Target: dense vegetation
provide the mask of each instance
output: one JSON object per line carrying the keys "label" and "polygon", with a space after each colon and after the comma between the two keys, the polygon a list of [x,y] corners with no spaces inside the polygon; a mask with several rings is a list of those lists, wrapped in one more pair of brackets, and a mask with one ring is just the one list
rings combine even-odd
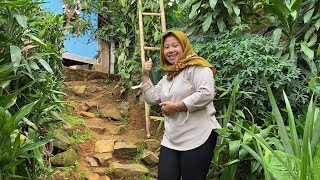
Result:
{"label": "dense vegetation", "polygon": [[0,179],[15,179],[24,177],[28,179],[33,179],[41,176],[42,172],[46,169],[46,162],[44,161],[43,146],[48,143],[51,138],[48,134],[49,128],[55,121],[54,115],[62,106],[60,87],[62,80],[62,76],[61,72],[62,68],[61,49],[64,38],[63,31],[63,18],[59,15],[55,15],[44,11],[39,7],[39,3],[28,0],[20,0],[18,1],[4,1],[0,2],[0,36],[1,40],[0,45]]}
{"label": "dense vegetation", "polygon": [[[196,51],[215,65],[218,71],[216,79],[217,96],[215,101],[218,111],[217,116],[224,128],[218,131],[222,138],[215,151],[215,156],[208,178],[233,179],[245,178],[258,179],[319,179],[320,151],[319,147],[320,127],[318,101],[319,91],[320,29],[320,0],[255,0],[251,1],[215,0],[184,0],[174,1],[165,0],[167,29],[181,29],[187,32]],[[20,177],[33,178],[40,177],[46,169],[45,155],[41,149],[51,138],[49,134],[51,128],[57,121],[56,113],[62,106],[60,87],[63,81],[61,52],[64,38],[64,20],[62,16],[43,11],[38,2],[29,0],[0,1],[0,139],[0,179],[10,179]],[[118,85],[124,93],[133,85],[139,83],[141,66],[139,48],[138,18],[137,13],[138,8],[148,11],[156,11],[160,8],[156,1],[148,0],[143,1],[143,5],[138,5],[136,0],[104,1],[87,0],[82,2],[84,14],[97,13],[103,22],[96,31],[96,39],[117,40],[117,73],[121,79]],[[161,34],[159,17],[148,17],[144,19],[147,45],[158,46]],[[163,73],[159,68],[157,52],[149,52],[149,56],[155,60],[156,68],[152,75],[155,82]],[[79,25],[82,31],[92,27],[86,19]],[[71,4],[75,2],[70,0],[65,2]]]}

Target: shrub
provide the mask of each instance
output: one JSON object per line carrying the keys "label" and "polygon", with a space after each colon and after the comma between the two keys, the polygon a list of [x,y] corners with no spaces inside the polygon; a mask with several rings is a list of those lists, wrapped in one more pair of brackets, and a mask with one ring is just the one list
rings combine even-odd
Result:
{"label": "shrub", "polygon": [[[240,91],[245,92],[254,92],[252,93],[243,93],[245,100],[237,102],[237,106],[249,108],[255,115],[260,115],[266,112],[266,107],[268,103],[265,87],[263,83],[264,78],[268,80],[276,95],[280,96],[276,98],[281,99],[281,91],[284,90],[289,93],[289,99],[294,102],[293,107],[297,107],[305,103],[308,98],[305,94],[305,89],[303,85],[304,82],[299,80],[301,73],[299,69],[294,61],[289,60],[288,56],[281,56],[283,48],[270,40],[258,34],[253,34],[243,31],[243,26],[239,26],[230,31],[219,34],[211,34],[200,36],[195,36],[190,38],[196,52],[203,57],[207,59],[217,67],[217,76],[215,79],[217,89],[221,89],[226,92],[230,92],[232,88],[232,84],[233,80],[238,74],[242,85]],[[216,104],[217,106],[223,105],[226,98],[219,98]],[[226,93],[218,93],[218,97],[223,97]]]}

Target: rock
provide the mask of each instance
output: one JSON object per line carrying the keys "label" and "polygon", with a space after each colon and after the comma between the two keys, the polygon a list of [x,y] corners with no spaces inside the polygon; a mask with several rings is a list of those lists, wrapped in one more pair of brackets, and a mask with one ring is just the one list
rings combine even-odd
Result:
{"label": "rock", "polygon": [[106,173],[106,167],[95,167],[94,169],[93,167],[93,172],[99,174],[101,176],[105,175]]}
{"label": "rock", "polygon": [[87,89],[88,92],[94,93],[102,91],[104,89],[102,87],[92,86],[88,86]]}
{"label": "rock", "polygon": [[122,178],[126,179],[134,177],[141,176],[145,175],[149,173],[149,169],[144,166],[140,164],[121,164],[116,162],[112,162],[109,169],[111,169],[113,175],[118,178]]}
{"label": "rock", "polygon": [[130,104],[129,103],[124,101],[125,102],[123,102],[118,106],[116,107],[120,113],[121,114],[123,115],[121,116],[128,117],[129,113]]}
{"label": "rock", "polygon": [[74,128],[69,122],[65,121],[64,121],[62,126],[62,130],[68,134],[70,137],[72,135]]}
{"label": "rock", "polygon": [[99,134],[104,134],[106,132],[106,128],[97,126],[87,126],[89,129]]}
{"label": "rock", "polygon": [[111,179],[107,176],[103,176],[102,178],[101,176],[101,180],[109,180]]}
{"label": "rock", "polygon": [[120,158],[132,159],[136,156],[138,151],[136,146],[134,145],[127,144],[123,142],[118,142],[116,143],[115,144],[114,149],[114,153],[115,157]]}
{"label": "rock", "polygon": [[149,150],[153,152],[155,152],[159,150],[160,146],[160,141],[155,139],[149,139],[145,140],[145,142],[148,150]]}
{"label": "rock", "polygon": [[100,178],[99,174],[98,173],[94,173],[92,174],[88,174],[90,175],[86,176],[86,180],[99,180]]}
{"label": "rock", "polygon": [[94,113],[82,111],[78,113],[81,114],[79,115],[89,118],[95,118],[96,117]]}
{"label": "rock", "polygon": [[112,153],[114,150],[114,144],[115,140],[99,140],[101,141],[97,141],[95,144],[95,152],[100,153]]}
{"label": "rock", "polygon": [[65,132],[60,130],[56,130],[55,132],[54,130],[54,137],[55,139],[53,141],[53,146],[54,146],[62,150],[66,150],[71,146],[71,142],[70,142],[68,134]]}
{"label": "rock", "polygon": [[79,102],[81,103],[77,103],[77,105],[75,107],[76,111],[85,111],[85,112],[89,110],[90,108],[90,106],[86,103],[85,103]]}
{"label": "rock", "polygon": [[124,120],[123,116],[121,114],[117,108],[115,107],[105,107],[101,109],[100,110],[101,117],[105,118],[109,118],[113,120],[118,121]]}
{"label": "rock", "polygon": [[85,91],[87,87],[86,85],[82,85],[78,86],[74,86],[73,85],[72,90],[75,95],[82,96],[85,94]]}
{"label": "rock", "polygon": [[50,159],[52,165],[55,166],[60,166],[65,167],[69,166],[74,165],[74,164],[77,160],[77,153],[72,149],[70,149],[66,151],[58,154],[54,156]]}
{"label": "rock", "polygon": [[116,128],[109,129],[110,134],[113,135],[120,135],[124,134],[125,130],[126,125],[125,127],[125,125],[122,125],[118,126],[114,127]]}
{"label": "rock", "polygon": [[154,153],[150,151],[146,150],[144,150],[141,158],[141,163],[142,161],[145,165],[154,166],[158,164],[159,160],[158,156]]}
{"label": "rock", "polygon": [[109,166],[110,164],[108,160],[112,159],[112,154],[110,153],[102,153],[100,154],[95,154],[93,157],[97,159],[102,166]]}
{"label": "rock", "polygon": [[98,163],[97,163],[96,159],[95,159],[91,157],[86,157],[86,162],[92,167],[98,167]]}

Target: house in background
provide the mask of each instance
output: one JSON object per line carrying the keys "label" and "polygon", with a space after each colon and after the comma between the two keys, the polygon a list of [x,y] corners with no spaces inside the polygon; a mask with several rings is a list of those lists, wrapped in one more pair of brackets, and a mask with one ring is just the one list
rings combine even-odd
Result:
{"label": "house in background", "polygon": [[[73,26],[72,34],[67,34],[69,38],[64,41],[64,47],[66,51],[62,56],[64,60],[64,65],[77,68],[91,69],[99,71],[110,74],[114,74],[114,64],[115,60],[114,56],[115,44],[114,42],[107,42],[103,40],[97,41],[94,37],[92,30],[87,30],[85,34],[79,35],[79,29],[75,26]],[[63,4],[63,0],[47,0],[47,2],[43,4],[43,7],[48,10],[59,14],[66,13],[66,26],[70,26],[71,23],[76,24],[76,21],[81,21],[81,8],[80,3],[68,8]],[[95,28],[98,28],[98,14],[91,14],[89,17],[91,22]]]}

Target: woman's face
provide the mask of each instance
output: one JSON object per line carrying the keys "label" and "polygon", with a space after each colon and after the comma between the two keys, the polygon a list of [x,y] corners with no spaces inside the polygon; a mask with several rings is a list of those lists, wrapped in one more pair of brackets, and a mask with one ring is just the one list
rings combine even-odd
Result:
{"label": "woman's face", "polygon": [[173,35],[169,35],[165,37],[164,42],[164,56],[167,61],[171,64],[175,64],[181,58],[183,54],[183,49],[180,43],[177,38]]}

